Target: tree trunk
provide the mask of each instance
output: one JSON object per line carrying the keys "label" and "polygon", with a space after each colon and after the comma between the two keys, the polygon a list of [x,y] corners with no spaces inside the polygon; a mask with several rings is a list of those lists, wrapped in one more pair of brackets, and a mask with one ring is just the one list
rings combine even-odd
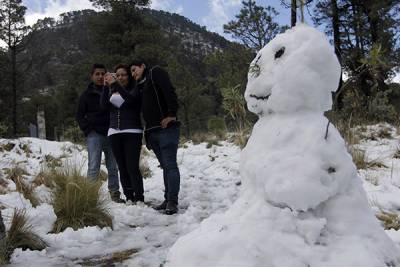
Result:
{"label": "tree trunk", "polygon": [[[370,29],[369,27],[369,31],[371,35],[371,39],[372,47],[379,45],[383,45],[381,42],[381,35],[379,31],[379,22],[380,24],[379,17],[377,7],[372,4],[367,4],[367,3],[363,5],[365,14],[369,23]],[[378,73],[376,80],[378,86],[377,90],[384,91],[388,88],[384,81],[387,77],[386,78],[387,75],[381,66],[379,66],[377,71]]]}
{"label": "tree trunk", "polygon": [[[334,47],[335,53],[338,59],[340,64],[342,64],[341,45],[340,37],[339,24],[339,13],[338,9],[337,2],[336,0],[331,0],[332,18],[333,37],[334,39]],[[339,110],[343,108],[343,92],[341,91],[340,90],[343,84],[343,80],[342,73],[341,73],[339,81],[338,89],[337,90],[334,94],[334,98],[335,100],[334,105],[334,109],[335,109]]]}
{"label": "tree trunk", "polygon": [[189,117],[189,111],[186,104],[184,103],[183,102],[182,107],[183,111],[184,123],[185,134],[188,139],[191,139],[190,122]]}
{"label": "tree trunk", "polygon": [[297,10],[297,0],[291,0],[291,26],[294,27],[296,25],[297,13],[296,14]]}
{"label": "tree trunk", "polygon": [[11,58],[12,70],[11,74],[12,78],[12,119],[13,131],[13,135],[16,136],[17,134],[17,90],[16,75],[17,77],[16,68],[16,55],[17,51],[16,50],[16,46],[12,46],[11,48],[10,46]]}

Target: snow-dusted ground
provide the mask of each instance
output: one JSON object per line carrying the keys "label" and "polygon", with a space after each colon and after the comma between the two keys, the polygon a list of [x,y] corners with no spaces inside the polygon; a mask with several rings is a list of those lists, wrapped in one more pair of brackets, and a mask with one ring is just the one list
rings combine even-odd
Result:
{"label": "snow-dusted ground", "polygon": [[[48,234],[56,218],[51,205],[44,203],[35,208],[22,195],[15,191],[15,184],[8,179],[7,193],[0,196],[0,205],[4,208],[2,212],[8,228],[9,219],[14,207],[26,208],[35,230],[49,244],[48,248],[40,252],[16,250],[12,256],[12,266],[76,266],[83,265],[87,259],[94,261],[109,258],[111,254],[132,249],[138,251],[121,263],[115,263],[116,266],[144,266],[159,267],[165,260],[169,249],[180,236],[184,235],[198,227],[201,221],[214,213],[223,213],[237,198],[240,187],[239,163],[240,149],[228,142],[221,142],[221,146],[214,146],[207,148],[205,143],[197,145],[189,143],[179,149],[178,158],[182,177],[179,214],[170,216],[162,214],[145,205],[134,206],[109,202],[110,211],[113,217],[114,229],[90,227],[76,231],[70,229],[58,234]],[[357,147],[366,151],[367,159],[383,162],[388,167],[359,171],[371,205],[376,212],[382,210],[400,213],[400,159],[392,157],[400,148],[400,137],[392,127],[392,137],[374,140],[364,138]],[[83,148],[68,142],[60,143],[28,138],[22,138],[15,140],[0,139],[0,147],[7,143],[16,144],[10,152],[0,148],[0,173],[5,178],[5,169],[17,165],[26,169],[29,174],[25,178],[31,182],[43,166],[54,158],[60,158],[64,161],[75,163],[82,166],[82,172],[86,173],[86,152]],[[162,172],[154,155],[150,153],[146,159],[153,173],[151,177],[145,180],[145,193],[146,201],[157,203],[163,200]],[[400,246],[400,231],[388,230],[387,234]],[[42,186],[36,189],[36,193],[44,199],[48,198],[49,189]],[[369,126],[365,131],[365,137],[379,131],[383,126]],[[108,198],[106,183],[102,188],[103,195]]]}
{"label": "snow-dusted ground", "polygon": [[[170,216],[162,214],[145,205],[135,205],[117,204],[109,201],[109,207],[113,218],[114,230],[106,228],[90,227],[76,231],[70,229],[58,234],[47,234],[51,229],[56,218],[51,205],[45,203],[35,208],[22,195],[15,191],[15,184],[8,179],[7,195],[0,195],[0,205],[6,208],[2,211],[7,227],[14,207],[26,209],[36,232],[50,245],[47,249],[41,252],[16,250],[12,257],[12,266],[33,266],[78,266],[87,259],[99,260],[103,257],[108,258],[114,253],[133,249],[138,251],[120,265],[123,266],[160,266],[164,261],[169,248],[179,237],[194,229],[201,221],[212,213],[221,212],[227,209],[236,198],[240,185],[240,179],[238,171],[238,162],[240,155],[240,148],[226,142],[221,142],[221,146],[213,146],[207,149],[205,143],[197,145],[185,144],[185,148],[179,149],[178,158],[182,178],[181,182],[180,205],[179,214]],[[83,148],[68,142],[64,143],[46,141],[30,138],[23,138],[15,140],[0,139],[0,147],[7,143],[15,144],[14,148],[9,152],[3,149],[0,153],[0,169],[5,177],[5,169],[17,165],[27,170],[30,175],[24,176],[28,181],[32,181],[36,175],[46,163],[46,159],[61,158],[69,164],[75,163],[83,167],[81,172],[86,173],[86,161],[87,153]],[[163,200],[163,191],[162,172],[153,153],[146,158],[153,173],[151,177],[144,181],[146,202],[158,203]],[[42,186],[36,189],[37,194],[49,196],[47,189]],[[108,198],[107,188],[105,183],[102,188],[103,195]],[[25,153],[28,146],[31,153]]]}

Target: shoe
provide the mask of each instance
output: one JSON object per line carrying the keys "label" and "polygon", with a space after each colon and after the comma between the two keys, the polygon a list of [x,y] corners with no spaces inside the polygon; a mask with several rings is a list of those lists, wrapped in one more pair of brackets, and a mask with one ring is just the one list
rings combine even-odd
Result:
{"label": "shoe", "polygon": [[178,204],[174,201],[168,201],[166,207],[165,212],[167,215],[171,215],[177,213],[178,211]]}
{"label": "shoe", "polygon": [[162,203],[154,207],[155,210],[165,210],[167,206],[167,202],[165,199]]}
{"label": "shoe", "polygon": [[125,203],[125,200],[121,199],[120,196],[120,192],[118,191],[110,191],[111,200],[116,203]]}

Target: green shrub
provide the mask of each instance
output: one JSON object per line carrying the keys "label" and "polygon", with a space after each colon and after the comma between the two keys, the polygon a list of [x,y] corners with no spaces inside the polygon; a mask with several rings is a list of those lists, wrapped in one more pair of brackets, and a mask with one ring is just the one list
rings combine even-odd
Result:
{"label": "green shrub", "polygon": [[387,94],[389,92],[378,92],[374,98],[370,101],[368,108],[368,117],[375,121],[381,122],[382,121],[388,122],[392,122],[396,121],[398,116],[397,114],[394,106],[390,104]]}
{"label": "green shrub", "polygon": [[219,138],[224,138],[226,134],[226,126],[225,121],[223,118],[215,116],[211,116],[208,122],[207,127],[208,125],[208,130]]}
{"label": "green shrub", "polygon": [[0,138],[4,138],[7,137],[8,131],[9,130],[7,125],[5,123],[1,122],[0,123]]}
{"label": "green shrub", "polygon": [[63,133],[63,139],[70,142],[75,143],[81,144],[85,143],[85,139],[83,134],[79,127],[76,124],[65,129]]}

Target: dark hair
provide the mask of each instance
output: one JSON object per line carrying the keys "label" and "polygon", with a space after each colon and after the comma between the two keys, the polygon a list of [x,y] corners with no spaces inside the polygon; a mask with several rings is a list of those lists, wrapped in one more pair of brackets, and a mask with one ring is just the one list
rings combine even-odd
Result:
{"label": "dark hair", "polygon": [[133,66],[141,66],[143,64],[147,66],[147,64],[145,60],[141,58],[137,58],[133,60],[129,66],[130,69]]}
{"label": "dark hair", "polygon": [[94,73],[96,69],[104,69],[106,73],[107,71],[107,70],[104,64],[96,63],[95,62],[92,66],[91,71],[91,75],[93,75],[93,73]]}
{"label": "dark hair", "polygon": [[117,72],[118,69],[124,69],[126,71],[128,78],[128,84],[127,88],[129,88],[129,90],[132,86],[132,77],[130,73],[130,69],[128,65],[120,63],[116,67],[115,65],[114,72]]}

